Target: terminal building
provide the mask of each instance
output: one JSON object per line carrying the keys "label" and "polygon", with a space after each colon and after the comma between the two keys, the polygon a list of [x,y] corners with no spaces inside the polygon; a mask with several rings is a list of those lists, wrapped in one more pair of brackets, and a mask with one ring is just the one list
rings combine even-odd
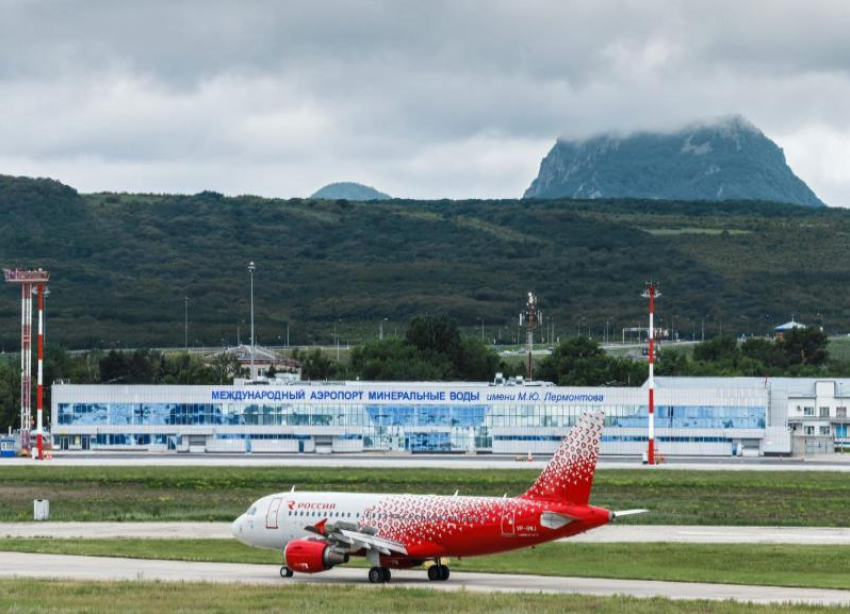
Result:
{"label": "terminal building", "polygon": [[[604,410],[606,418],[601,450],[604,455],[640,455],[647,449],[647,389],[640,387],[561,387],[534,382],[522,385],[447,383],[298,382],[282,385],[180,386],[55,384],[52,388],[52,436],[54,448],[66,450],[115,450],[199,452],[319,452],[404,451],[415,453],[551,454],[579,415],[590,410]],[[820,380],[801,378],[714,378],[656,377],[656,447],[662,456],[740,456],[825,454],[849,447],[847,407],[850,403],[850,380]]]}

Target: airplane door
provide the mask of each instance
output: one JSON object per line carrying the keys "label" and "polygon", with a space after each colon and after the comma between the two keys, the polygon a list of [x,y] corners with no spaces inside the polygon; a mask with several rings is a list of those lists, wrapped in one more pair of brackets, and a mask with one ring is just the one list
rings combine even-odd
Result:
{"label": "airplane door", "polygon": [[515,509],[511,506],[507,506],[502,510],[501,533],[503,537],[507,536],[511,537],[515,535]]}
{"label": "airplane door", "polygon": [[275,498],[271,502],[267,511],[266,522],[266,529],[278,529],[278,513],[282,499],[280,498]]}

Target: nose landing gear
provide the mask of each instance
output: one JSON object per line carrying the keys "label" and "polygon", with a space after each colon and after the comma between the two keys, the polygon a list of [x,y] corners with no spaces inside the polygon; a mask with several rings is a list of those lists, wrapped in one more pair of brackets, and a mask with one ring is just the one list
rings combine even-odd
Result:
{"label": "nose landing gear", "polygon": [[280,569],[280,576],[284,578],[289,578],[293,577],[294,573],[292,569],[291,569],[286,566],[282,566]]}

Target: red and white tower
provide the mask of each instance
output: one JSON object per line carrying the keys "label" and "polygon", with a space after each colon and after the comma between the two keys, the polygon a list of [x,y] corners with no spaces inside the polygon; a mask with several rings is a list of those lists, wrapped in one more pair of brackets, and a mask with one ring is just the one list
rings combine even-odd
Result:
{"label": "red and white tower", "polygon": [[21,374],[21,446],[29,451],[31,444],[32,416],[31,390],[32,386],[32,302],[33,286],[35,286],[38,297],[38,325],[37,354],[38,360],[37,383],[37,408],[36,441],[39,459],[43,459],[43,310],[45,285],[49,279],[49,272],[42,269],[32,270],[4,269],[4,275],[7,282],[20,284],[22,301]]}
{"label": "red and white tower", "polygon": [[654,379],[655,345],[654,310],[654,305],[655,299],[661,296],[656,283],[648,282],[642,296],[649,299],[649,308],[648,347],[648,447],[647,455],[648,464],[654,465],[656,461],[655,448],[654,402],[655,384]]}

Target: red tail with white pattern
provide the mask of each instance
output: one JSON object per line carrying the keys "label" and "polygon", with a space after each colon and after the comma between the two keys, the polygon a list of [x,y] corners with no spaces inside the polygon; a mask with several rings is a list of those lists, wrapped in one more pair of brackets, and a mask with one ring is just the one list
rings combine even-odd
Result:
{"label": "red tail with white pattern", "polygon": [[600,445],[600,441],[604,423],[604,412],[600,411],[582,415],[569,433],[562,441],[555,454],[533,485],[521,498],[552,501],[562,501],[580,505],[588,505]]}

